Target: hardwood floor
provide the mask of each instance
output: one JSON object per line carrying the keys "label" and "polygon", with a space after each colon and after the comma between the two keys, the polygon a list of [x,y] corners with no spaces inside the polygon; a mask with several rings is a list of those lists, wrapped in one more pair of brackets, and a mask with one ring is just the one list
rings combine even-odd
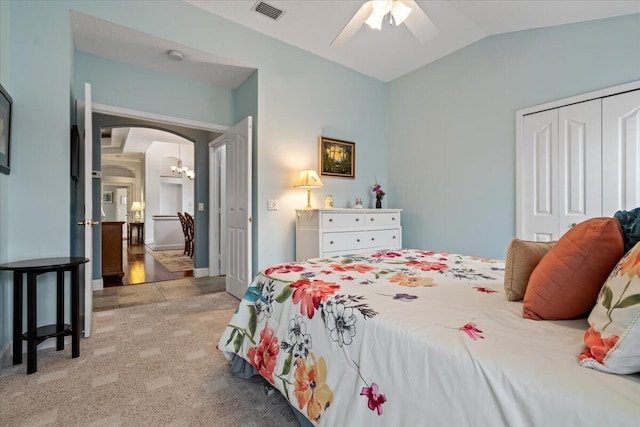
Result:
{"label": "hardwood floor", "polygon": [[123,242],[123,270],[125,274],[121,281],[113,279],[105,279],[104,284],[104,288],[109,287],[140,284],[144,283],[165,281],[193,277],[193,270],[182,272],[171,272],[153,257],[151,249],[145,245],[127,245],[126,238]]}

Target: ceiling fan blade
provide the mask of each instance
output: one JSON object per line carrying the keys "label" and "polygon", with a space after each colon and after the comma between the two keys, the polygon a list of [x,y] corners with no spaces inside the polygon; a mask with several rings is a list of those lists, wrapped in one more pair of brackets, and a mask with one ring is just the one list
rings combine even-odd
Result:
{"label": "ceiling fan blade", "polygon": [[372,9],[371,1],[366,1],[360,8],[342,30],[331,43],[330,46],[342,46],[347,43],[360,28],[364,23],[371,13]]}
{"label": "ceiling fan blade", "polygon": [[404,22],[408,28],[421,43],[424,43],[438,34],[438,30],[431,20],[414,0],[402,0],[402,3],[409,7],[411,7],[412,11]]}

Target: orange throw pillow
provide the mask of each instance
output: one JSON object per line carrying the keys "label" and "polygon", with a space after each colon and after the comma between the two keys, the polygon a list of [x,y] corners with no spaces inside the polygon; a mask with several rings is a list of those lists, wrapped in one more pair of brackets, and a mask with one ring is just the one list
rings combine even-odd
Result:
{"label": "orange throw pillow", "polygon": [[619,221],[614,218],[593,218],[576,225],[564,234],[542,259],[531,274],[524,298],[524,318],[539,320],[560,320],[576,318],[591,310],[595,303],[600,290],[609,275],[623,255],[623,237]]}

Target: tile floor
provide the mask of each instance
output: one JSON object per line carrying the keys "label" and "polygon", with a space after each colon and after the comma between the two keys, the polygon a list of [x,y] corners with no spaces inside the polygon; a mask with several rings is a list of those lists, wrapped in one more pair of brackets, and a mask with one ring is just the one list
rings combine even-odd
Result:
{"label": "tile floor", "polygon": [[217,277],[205,277],[195,278],[191,277],[174,280],[147,283],[134,285],[111,287],[102,290],[94,291],[93,300],[93,306],[94,312],[133,306],[189,297],[211,293],[225,291],[225,276],[219,276]]}

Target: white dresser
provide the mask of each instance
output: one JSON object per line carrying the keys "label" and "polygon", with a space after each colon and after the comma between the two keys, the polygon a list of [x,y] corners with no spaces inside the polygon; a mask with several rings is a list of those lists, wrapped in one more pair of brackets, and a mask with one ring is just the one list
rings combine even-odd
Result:
{"label": "white dresser", "polygon": [[300,260],[319,257],[325,257],[362,252],[380,249],[397,249],[402,248],[401,209],[301,209],[296,211],[296,259]]}

